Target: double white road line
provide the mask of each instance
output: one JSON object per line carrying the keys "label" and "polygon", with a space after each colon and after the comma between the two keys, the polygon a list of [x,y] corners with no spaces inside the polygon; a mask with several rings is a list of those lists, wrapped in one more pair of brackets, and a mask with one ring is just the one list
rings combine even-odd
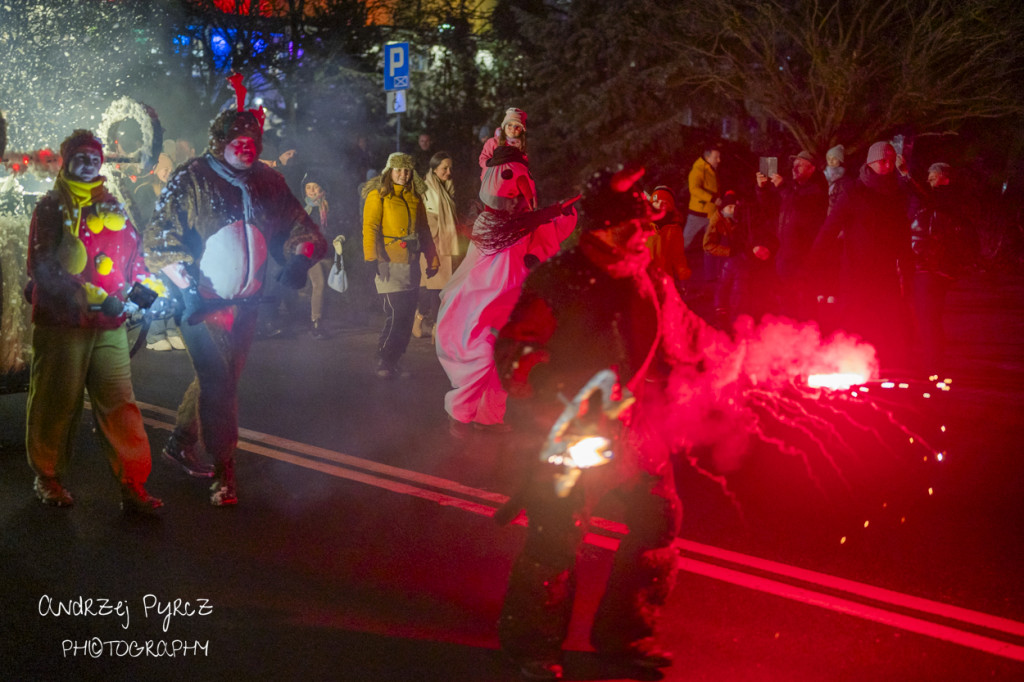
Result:
{"label": "double white road line", "polygon": [[[982,613],[687,540],[679,538],[675,543],[680,552],[679,566],[685,571],[953,643],[1017,661],[1024,661],[1024,623]],[[239,449],[327,474],[489,517],[507,500],[506,496],[462,485],[454,481],[403,469],[247,429],[240,429]],[[587,534],[586,541],[594,546],[614,550],[628,530],[625,525],[601,519],[593,519],[596,532]],[[139,402],[146,415],[145,422],[153,427],[170,431],[174,425],[174,411]],[[524,523],[521,515],[515,522]]]}

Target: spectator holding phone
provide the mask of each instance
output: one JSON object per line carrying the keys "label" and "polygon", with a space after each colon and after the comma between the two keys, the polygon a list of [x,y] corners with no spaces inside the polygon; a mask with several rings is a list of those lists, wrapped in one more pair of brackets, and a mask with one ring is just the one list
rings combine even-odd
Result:
{"label": "spectator holding phone", "polygon": [[778,281],[779,307],[782,314],[796,320],[808,320],[813,318],[816,292],[808,273],[810,249],[828,212],[828,188],[824,175],[818,171],[813,156],[806,150],[792,157],[791,181],[787,182],[779,173],[767,178],[762,172],[756,173],[757,197],[770,225],[776,227],[779,244],[775,262]]}

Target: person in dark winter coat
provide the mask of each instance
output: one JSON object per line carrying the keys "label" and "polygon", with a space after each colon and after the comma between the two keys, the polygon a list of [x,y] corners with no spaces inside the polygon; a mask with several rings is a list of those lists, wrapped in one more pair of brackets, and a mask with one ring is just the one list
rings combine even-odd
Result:
{"label": "person in dark winter coat", "polygon": [[823,174],[818,171],[810,152],[802,151],[792,158],[792,181],[786,182],[779,173],[769,178],[758,172],[756,176],[758,200],[769,221],[777,226],[778,248],[775,259],[780,313],[799,321],[813,319],[816,292],[809,276],[809,253],[828,212],[828,186]]}
{"label": "person in dark winter coat", "polygon": [[882,368],[907,369],[908,316],[902,291],[901,268],[909,265],[910,247],[910,222],[908,218],[909,194],[894,172],[897,158],[895,150],[889,142],[881,141],[872,145],[856,180],[839,197],[835,206],[823,224],[812,248],[812,261],[820,266],[829,264],[826,256],[837,244],[841,244],[840,327],[857,334],[876,347]]}
{"label": "person in dark winter coat", "polygon": [[[525,487],[499,512],[498,521],[509,521],[523,507],[529,518],[526,543],[512,570],[498,628],[500,643],[528,679],[561,679],[561,650],[573,608],[577,553],[586,531],[590,510],[605,494],[615,491],[624,500],[629,531],[616,553],[611,574],[591,631],[591,642],[599,653],[639,667],[656,668],[671,665],[671,654],[661,649],[656,638],[657,618],[673,587],[677,558],[672,546],[683,516],[674,481],[670,447],[658,427],[670,367],[700,367],[700,333],[709,328],[685,308],[669,275],[651,266],[646,241],[652,228],[641,191],[612,189],[629,183],[629,176],[606,173],[592,183],[581,203],[592,228],[581,233],[579,244],[538,265],[527,278],[521,294],[495,345],[495,358],[501,380],[511,396],[510,409],[525,441],[551,430],[569,401],[600,371],[613,367],[621,388],[632,393],[637,402],[607,424],[615,455],[602,466],[576,470],[581,476],[565,491],[563,465],[550,460],[536,463]],[[532,458],[541,450],[539,442],[522,442],[522,451]],[[596,416],[594,403],[583,414]]]}
{"label": "person in dark winter coat", "polygon": [[951,181],[952,169],[948,164],[940,162],[929,166],[927,180],[930,190],[916,201],[911,226],[912,272],[910,285],[915,318],[919,353],[915,355],[923,371],[929,374],[942,371],[945,348],[945,336],[942,320],[946,297],[950,287],[963,272],[969,268],[978,251],[978,238],[974,223],[979,214],[980,207],[959,187]]}
{"label": "person in dark winter coat", "polygon": [[758,319],[773,309],[769,295],[774,283],[772,258],[779,245],[773,230],[765,228],[766,223],[747,202],[740,202],[735,192],[727,191],[723,196],[721,209],[713,205],[709,213],[709,223],[703,242],[705,251],[725,260],[715,294],[715,325],[728,331],[740,314],[746,314]]}
{"label": "person in dark winter coat", "polygon": [[126,328],[125,298],[134,282],[161,289],[146,269],[140,250],[140,239],[125,210],[105,187],[105,178],[99,174],[103,158],[103,144],[88,130],[77,130],[60,145],[62,164],[52,191],[40,199],[32,215],[27,253],[33,323],[31,376],[27,408],[26,443],[29,464],[35,473],[34,492],[45,505],[70,506],[74,500],[60,480],[69,463],[83,408],[84,390],[88,391],[101,445],[121,486],[124,511],[151,512],[163,504],[143,488],[151,470],[151,453],[140,410],[134,400]]}
{"label": "person in dark winter coat", "polygon": [[846,187],[848,179],[845,174],[845,149],[844,145],[840,144],[829,149],[826,153],[826,166],[823,171],[828,184],[829,206],[830,212],[838,197]]}
{"label": "person in dark winter coat", "polygon": [[[237,504],[233,455],[238,439],[237,410],[237,385],[256,329],[258,304],[266,285],[268,256],[282,264],[280,282],[296,290],[305,284],[309,267],[323,256],[328,244],[280,173],[257,161],[262,147],[262,121],[252,110],[225,110],[212,122],[208,152],[179,168],[170,179],[156,207],[156,212],[145,233],[146,261],[154,271],[160,270],[173,282],[184,307],[179,326],[197,375],[178,408],[177,424],[163,452],[194,477],[217,477],[211,489],[211,503],[216,506]],[[216,465],[212,470],[198,456],[199,438]]]}

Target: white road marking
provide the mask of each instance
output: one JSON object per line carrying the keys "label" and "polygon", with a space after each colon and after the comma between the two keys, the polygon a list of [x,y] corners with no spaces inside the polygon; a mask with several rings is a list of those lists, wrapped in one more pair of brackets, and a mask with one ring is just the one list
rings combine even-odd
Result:
{"label": "white road marking", "polygon": [[[695,559],[692,555],[698,555],[832,590],[917,612],[987,629],[992,632],[1014,637],[1024,637],[1024,623],[954,606],[679,538],[674,544],[684,554],[679,561],[680,569],[696,574],[943,640],[1013,660],[1024,661],[1024,647],[991,637],[788,583]],[[503,495],[466,486],[453,481],[396,467],[247,429],[240,429],[239,449],[327,474],[489,517],[509,498]],[[623,524],[594,517],[591,525],[604,534],[588,533],[585,539],[589,544],[614,551],[629,529]],[[138,403],[141,409],[171,418],[171,422],[144,417],[145,424],[165,430],[173,430],[175,411],[144,403]],[[514,523],[525,525],[521,514]]]}

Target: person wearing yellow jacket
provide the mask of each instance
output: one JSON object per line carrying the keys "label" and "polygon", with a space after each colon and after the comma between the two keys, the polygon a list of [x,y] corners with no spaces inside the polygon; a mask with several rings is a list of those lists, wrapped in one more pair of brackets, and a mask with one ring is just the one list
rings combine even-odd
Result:
{"label": "person wearing yellow jacket", "polygon": [[363,200],[363,244],[365,261],[376,263],[375,287],[382,300],[385,322],[379,338],[376,363],[376,374],[385,379],[400,375],[399,362],[409,343],[417,305],[420,279],[420,252],[426,257],[428,278],[436,274],[439,262],[426,219],[425,208],[415,182],[424,183],[414,172],[414,159],[409,155],[397,152],[391,154],[381,175],[365,183],[361,189]]}
{"label": "person wearing yellow jacket", "polygon": [[[720,205],[717,169],[721,161],[721,150],[709,146],[694,163],[688,176],[688,187],[690,195],[689,212],[684,229],[684,244],[695,287],[694,293],[702,299],[710,294],[718,277],[718,270],[721,266],[721,259],[710,254],[706,254],[703,249],[703,238],[709,222],[708,215],[712,208]],[[695,302],[688,300],[691,305]]]}

